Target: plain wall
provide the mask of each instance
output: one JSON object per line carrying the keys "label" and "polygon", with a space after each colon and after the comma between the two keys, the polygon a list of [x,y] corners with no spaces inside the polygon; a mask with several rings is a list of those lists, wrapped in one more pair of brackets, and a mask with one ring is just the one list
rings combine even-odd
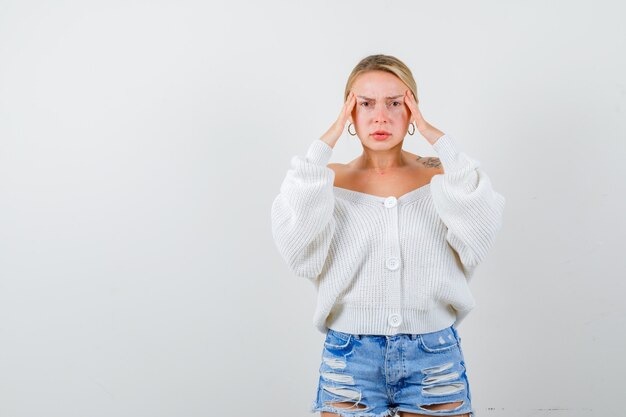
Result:
{"label": "plain wall", "polygon": [[[381,53],[397,56],[411,68],[417,81],[420,108],[427,122],[452,135],[468,155],[480,160],[494,187],[507,198],[503,227],[489,256],[478,269],[470,285],[478,305],[460,326],[475,411],[481,417],[618,415],[622,410],[626,316],[624,266],[626,147],[626,8],[621,1],[317,1],[209,2],[179,1],[0,1],[0,417],[306,416],[316,388],[324,336],[312,326],[315,292],[310,282],[291,275],[272,242],[269,210],[294,154],[303,155],[311,142],[323,134],[339,114],[345,82],[354,65],[366,55]],[[357,157],[363,148],[344,131],[330,161],[345,162]],[[437,155],[418,133],[405,138],[404,149],[422,155]]]}

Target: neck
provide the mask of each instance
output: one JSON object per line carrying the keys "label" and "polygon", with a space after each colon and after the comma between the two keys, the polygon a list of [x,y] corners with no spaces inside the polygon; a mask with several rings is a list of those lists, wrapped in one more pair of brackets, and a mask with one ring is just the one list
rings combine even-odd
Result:
{"label": "neck", "polygon": [[384,150],[374,150],[364,147],[362,155],[356,160],[355,168],[363,170],[369,170],[381,173],[392,171],[404,168],[409,165],[409,161],[401,147],[403,143],[399,143],[398,145],[390,149]]}

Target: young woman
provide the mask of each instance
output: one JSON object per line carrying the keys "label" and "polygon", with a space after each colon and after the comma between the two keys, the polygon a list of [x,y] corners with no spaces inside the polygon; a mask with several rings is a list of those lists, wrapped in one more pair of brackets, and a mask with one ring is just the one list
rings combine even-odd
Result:
{"label": "young woman", "polygon": [[[322,353],[318,388],[310,412],[320,411],[322,416],[434,416],[473,416],[470,390],[457,325],[476,304],[467,285],[479,263],[485,258],[501,226],[505,198],[493,189],[479,162],[461,151],[457,140],[428,123],[419,112],[415,81],[410,70],[397,58],[385,55],[373,55],[363,59],[352,71],[344,91],[344,104],[338,118],[324,135],[311,143],[304,157],[295,156],[272,206],[272,233],[278,249],[294,274],[312,280],[317,290],[317,303],[313,323],[326,336]],[[332,151],[349,119],[348,132],[360,140],[364,153],[347,164],[328,164]],[[417,130],[434,148],[439,157],[423,157],[404,151],[402,147],[406,134],[414,135]]]}

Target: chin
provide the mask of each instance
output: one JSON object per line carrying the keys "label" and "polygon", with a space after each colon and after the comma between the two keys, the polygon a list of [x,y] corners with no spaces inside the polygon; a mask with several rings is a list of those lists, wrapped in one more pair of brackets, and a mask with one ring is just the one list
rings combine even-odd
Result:
{"label": "chin", "polygon": [[397,140],[392,137],[389,138],[383,141],[378,141],[372,138],[368,138],[368,140],[361,143],[369,145],[371,147],[378,149],[386,149],[391,148],[396,146],[402,142],[402,140]]}

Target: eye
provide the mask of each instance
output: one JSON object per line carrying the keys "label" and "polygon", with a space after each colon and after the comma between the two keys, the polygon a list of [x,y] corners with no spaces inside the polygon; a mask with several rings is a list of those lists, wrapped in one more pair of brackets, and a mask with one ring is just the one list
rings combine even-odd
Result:
{"label": "eye", "polygon": [[366,107],[364,105],[368,104],[368,102],[363,102],[361,103],[360,104],[360,105]]}
{"label": "eye", "polygon": [[402,104],[398,101],[394,101],[393,103],[394,105],[397,104],[397,105],[393,107],[398,107],[396,106]]}

